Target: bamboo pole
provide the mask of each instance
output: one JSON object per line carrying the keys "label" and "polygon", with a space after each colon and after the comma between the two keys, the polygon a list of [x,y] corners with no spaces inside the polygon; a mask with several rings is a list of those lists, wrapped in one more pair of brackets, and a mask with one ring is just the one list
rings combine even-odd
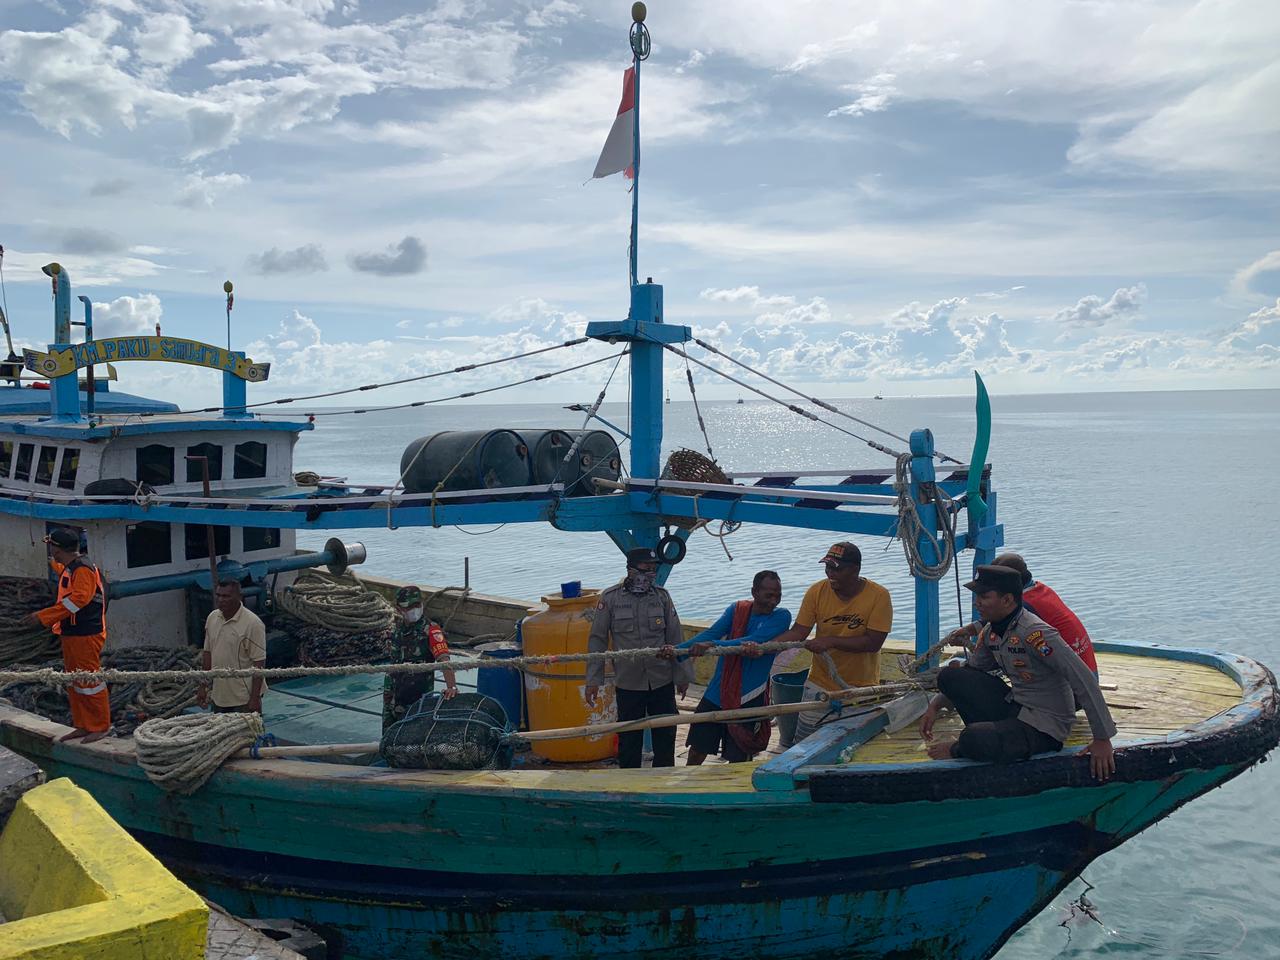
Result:
{"label": "bamboo pole", "polygon": [[[825,699],[788,704],[687,714],[671,714],[637,720],[533,731],[513,735],[519,739],[531,742],[587,736],[594,736],[700,723],[744,721],[817,710],[830,710],[831,701]],[[380,750],[380,742],[262,747],[257,749],[257,759],[355,755],[375,753]],[[233,756],[233,759],[248,759],[252,757],[251,749],[246,748]],[[879,704],[865,705],[876,710]]]}

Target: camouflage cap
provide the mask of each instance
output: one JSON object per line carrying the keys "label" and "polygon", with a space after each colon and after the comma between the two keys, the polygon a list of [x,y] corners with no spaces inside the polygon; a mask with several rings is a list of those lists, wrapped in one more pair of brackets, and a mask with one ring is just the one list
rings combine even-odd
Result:
{"label": "camouflage cap", "polygon": [[410,585],[402,587],[396,592],[395,599],[395,605],[401,607],[410,607],[418,605],[422,603],[422,596],[419,587]]}

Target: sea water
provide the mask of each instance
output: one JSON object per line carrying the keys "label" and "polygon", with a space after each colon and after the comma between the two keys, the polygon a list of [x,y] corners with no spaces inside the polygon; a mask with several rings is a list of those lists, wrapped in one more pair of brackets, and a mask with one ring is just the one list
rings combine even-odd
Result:
{"label": "sea water", "polygon": [[[1280,632],[1276,620],[1280,566],[1280,390],[994,396],[990,458],[1007,548],[1023,553],[1034,575],[1060,592],[1097,640],[1130,640],[1229,650],[1280,666]],[[1280,957],[1280,763],[1267,763],[1211,792],[1094,863],[998,953],[1000,960],[1121,954],[1136,957]],[[371,573],[440,586],[462,584],[464,558],[470,558],[471,586],[483,592],[534,599],[573,579],[600,588],[622,576],[622,557],[604,534],[563,533],[540,523],[483,528],[367,529],[348,535],[367,544]],[[323,418],[298,443],[295,466],[364,483],[395,483],[402,451],[412,439],[442,430],[583,426],[582,416],[555,405],[457,406]],[[689,554],[666,582],[682,616],[713,619],[731,601],[747,595],[754,571],[774,568],[784,580],[784,605],[796,612],[805,587],[821,575],[820,557],[838,534],[746,525],[721,540],[699,531],[689,539]],[[892,469],[893,460],[854,438],[767,401],[701,403],[712,452],[726,471]],[[917,427],[930,427],[940,450],[967,464],[976,426],[971,398],[892,398],[837,400],[839,408],[905,438]],[[894,637],[914,637],[912,584],[899,543],[854,536],[864,553],[863,574],[889,587],[895,603]],[[680,446],[706,451],[691,402],[665,405],[664,453]],[[956,579],[950,574],[941,587],[943,626],[958,623]],[[823,414],[845,430],[904,450],[907,444],[846,419]],[[1100,921],[1071,916],[1070,904],[1087,890]],[[627,406],[604,405],[601,415],[625,429]],[[329,534],[301,534],[298,545],[318,549]]]}

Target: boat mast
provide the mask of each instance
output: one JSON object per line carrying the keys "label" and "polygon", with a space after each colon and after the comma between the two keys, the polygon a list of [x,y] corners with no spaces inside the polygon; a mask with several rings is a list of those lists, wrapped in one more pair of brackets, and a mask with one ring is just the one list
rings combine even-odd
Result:
{"label": "boat mast", "polygon": [[[633,3],[629,39],[633,55],[634,87],[632,165],[632,215],[629,266],[630,311],[625,321],[594,321],[588,325],[587,336],[610,343],[624,342],[629,344],[631,375],[631,432],[630,475],[637,479],[657,479],[661,470],[661,446],[663,434],[663,356],[665,344],[688,342],[693,337],[689,327],[663,322],[663,288],[649,278],[640,283],[637,262],[638,240],[639,112],[639,79],[641,62],[649,56],[651,45],[650,35],[644,23],[647,12],[644,3]],[[609,534],[622,550],[635,546],[656,546],[661,523],[659,517],[637,511],[628,518],[626,527],[609,529]],[[670,569],[665,564],[659,574],[660,581]]]}

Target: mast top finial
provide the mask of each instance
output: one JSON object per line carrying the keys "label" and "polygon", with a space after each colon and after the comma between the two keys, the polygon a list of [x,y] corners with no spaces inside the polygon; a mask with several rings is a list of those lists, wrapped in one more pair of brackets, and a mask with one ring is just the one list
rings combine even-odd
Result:
{"label": "mast top finial", "polygon": [[233,290],[233,286],[232,282],[228,280],[224,282],[223,287],[224,292],[230,294]]}
{"label": "mast top finial", "polygon": [[646,20],[647,10],[645,3],[638,1],[633,3],[631,11],[634,23],[642,23]]}

